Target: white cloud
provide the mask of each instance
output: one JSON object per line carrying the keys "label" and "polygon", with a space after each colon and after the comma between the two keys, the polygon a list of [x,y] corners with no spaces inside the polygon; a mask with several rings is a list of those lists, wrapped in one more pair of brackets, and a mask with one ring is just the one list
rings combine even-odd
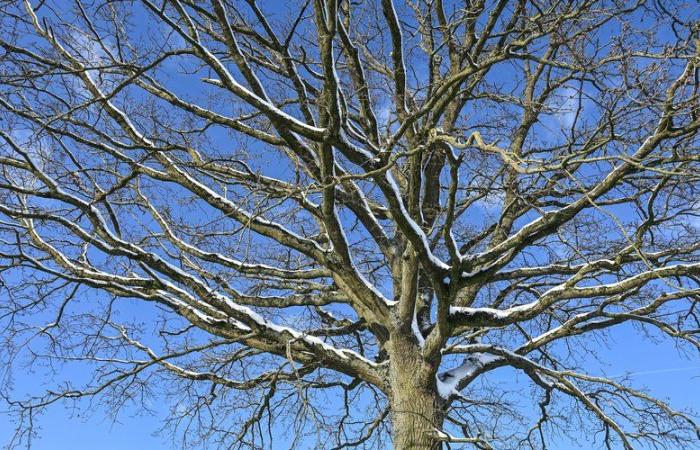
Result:
{"label": "white cloud", "polygon": [[388,102],[382,102],[379,106],[377,110],[377,121],[380,129],[385,129],[389,124],[390,119],[391,121],[392,105]]}
{"label": "white cloud", "polygon": [[487,212],[494,213],[499,212],[503,207],[505,200],[505,192],[500,189],[496,190],[491,190],[481,199],[476,202],[478,206]]}
{"label": "white cloud", "polygon": [[555,116],[562,128],[568,129],[573,126],[578,114],[580,114],[579,107],[582,110],[585,105],[585,99],[579,99],[580,89],[567,84],[560,93],[559,98],[561,103],[555,107],[557,110]]}
{"label": "white cloud", "polygon": [[696,201],[692,206],[692,213],[697,215],[690,215],[686,217],[688,217],[689,225],[690,225],[695,228],[700,230],[700,201]]}
{"label": "white cloud", "polygon": [[[82,63],[89,67],[97,67],[109,65],[111,61],[109,54],[116,55],[116,48],[104,40],[100,43],[94,38],[78,30],[74,30],[70,35],[71,45],[74,49],[75,55]],[[118,79],[115,75],[106,73],[100,69],[93,69],[86,71],[94,83],[99,87],[109,88],[114,86]],[[78,89],[82,89],[82,82],[78,82],[73,86]]]}

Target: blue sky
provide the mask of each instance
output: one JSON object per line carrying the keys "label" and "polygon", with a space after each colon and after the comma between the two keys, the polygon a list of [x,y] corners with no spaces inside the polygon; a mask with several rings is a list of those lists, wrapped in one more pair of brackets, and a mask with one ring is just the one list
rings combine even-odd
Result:
{"label": "blue sky", "polygon": [[[156,434],[167,414],[167,409],[164,405],[154,405],[156,415],[142,414],[140,408],[128,407],[122,410],[115,421],[103,407],[98,407],[88,414],[83,411],[75,411],[62,405],[56,405],[37,419],[41,435],[32,443],[35,450],[92,450],[98,445],[101,450],[122,450],[127,448],[137,450],[173,449],[172,438],[167,431],[160,435]],[[655,344],[639,338],[639,334],[626,325],[617,329],[608,349],[601,346],[599,356],[607,363],[604,367],[592,361],[590,374],[603,374],[615,376],[630,372],[634,387],[645,388],[660,399],[667,399],[675,409],[697,407],[700,403],[700,365],[695,358],[680,357],[676,348],[666,340]],[[590,436],[582,432],[580,438],[582,444],[572,443],[564,439],[554,440],[550,448],[560,450],[588,448]],[[505,387],[514,388],[514,373],[508,369],[499,369],[487,376]],[[27,374],[17,380],[17,390],[33,390],[46,379]],[[13,431],[9,417],[0,413],[0,442],[7,442]],[[281,450],[288,448],[282,436],[274,448]],[[68,372],[63,375],[69,376],[82,374]],[[281,424],[277,431],[281,433],[285,424]]]}
{"label": "blue sky", "polygon": [[[173,449],[167,429],[161,436],[155,435],[167,414],[169,405],[155,401],[150,403],[155,414],[145,413],[138,407],[126,406],[114,421],[109,412],[97,402],[94,410],[85,404],[81,410],[74,410],[59,403],[38,418],[40,437],[35,440],[33,448],[40,450],[91,450],[97,447],[103,450],[131,449],[142,450]],[[634,387],[646,387],[653,395],[669,400],[673,407],[682,408],[700,405],[700,367],[695,354],[690,354],[692,358],[684,358],[668,340],[660,337],[657,344],[641,338],[629,325],[617,327],[608,346],[600,345],[599,356],[606,364],[602,365],[595,361],[589,361],[589,373],[593,375],[605,374],[615,376],[630,372]],[[51,386],[53,381],[40,372],[19,373],[15,380],[15,392],[38,392],[43,385]],[[512,388],[516,386],[513,372],[506,369],[500,369],[487,376],[506,387]],[[0,407],[0,444],[8,441],[13,431],[10,418]],[[157,311],[149,305],[145,305],[131,311],[132,315],[140,312],[142,320],[156,319]],[[79,367],[72,366],[61,372],[61,378],[80,378],[86,376]],[[583,448],[579,444],[555,440],[551,448],[561,450]],[[284,449],[288,446],[282,441],[275,448]],[[585,443],[590,437],[582,433],[580,437]],[[207,219],[201,211],[202,216],[193,219],[202,220]],[[283,424],[276,431],[281,432]],[[172,83],[177,86],[177,79]]]}

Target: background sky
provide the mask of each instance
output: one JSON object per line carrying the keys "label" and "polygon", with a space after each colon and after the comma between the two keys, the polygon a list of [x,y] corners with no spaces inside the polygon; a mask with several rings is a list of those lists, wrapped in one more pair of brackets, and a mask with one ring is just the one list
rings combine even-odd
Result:
{"label": "background sky", "polygon": [[[95,407],[85,404],[79,411],[62,404],[56,404],[38,418],[37,427],[40,436],[33,441],[33,448],[37,450],[119,450],[125,449],[144,450],[172,449],[173,444],[167,430],[160,435],[156,433],[168,413],[170,404],[151,401],[152,412],[145,412],[140,407],[128,406],[122,409],[116,418],[96,401]],[[700,407],[700,365],[695,354],[684,355],[666,339],[659,336],[658,342],[640,338],[638,332],[629,325],[616,327],[610,340],[605,343],[601,342],[597,353],[602,362],[590,360],[588,373],[594,375],[621,376],[628,373],[634,387],[647,389],[650,394],[667,401],[676,409]],[[43,386],[55,386],[55,382],[39,370],[22,372],[15,379],[15,392],[40,392]],[[496,370],[486,375],[505,389],[515,389],[518,381],[516,372],[505,368]],[[7,442],[11,439],[14,430],[11,418],[0,402],[0,444]],[[592,438],[582,431],[580,444],[561,439],[553,441],[551,449],[558,450],[587,448]],[[142,305],[131,312],[146,321],[158,314],[150,305]],[[69,366],[59,375],[63,378],[79,378],[87,376],[79,366]],[[288,449],[283,437],[273,449]],[[380,120],[388,114],[388,107],[379,108]],[[286,431],[281,423],[275,431],[281,435]],[[568,118],[564,116],[559,119],[566,123]],[[503,72],[504,79],[509,74]]]}
{"label": "background sky", "polygon": [[[140,408],[125,407],[114,421],[109,411],[99,406],[87,414],[58,404],[37,419],[41,436],[32,443],[35,450],[93,450],[97,447],[101,450],[148,450],[173,449],[173,443],[167,431],[160,435],[156,434],[168,412],[165,404],[159,406],[154,404],[155,414],[144,414]],[[639,338],[639,334],[627,324],[618,328],[608,346],[600,346],[599,357],[608,364],[604,365],[591,361],[591,374],[605,374],[615,376],[629,373],[635,387],[644,388],[659,399],[667,400],[675,409],[700,407],[700,365],[695,358],[686,358],[679,354],[677,349],[667,341],[662,341],[657,344]],[[565,439],[553,440],[551,448],[555,450],[569,450],[589,448],[591,437],[582,432],[579,444]],[[516,373],[507,369],[499,369],[488,375],[505,388],[514,387]],[[17,390],[33,390],[46,379],[27,372],[26,376],[17,379]],[[0,442],[6,443],[11,437],[13,432],[11,419],[6,413],[0,411]],[[281,450],[289,448],[282,436],[283,428],[275,430],[281,439],[272,449]],[[81,376],[81,374],[67,372],[66,376]]]}

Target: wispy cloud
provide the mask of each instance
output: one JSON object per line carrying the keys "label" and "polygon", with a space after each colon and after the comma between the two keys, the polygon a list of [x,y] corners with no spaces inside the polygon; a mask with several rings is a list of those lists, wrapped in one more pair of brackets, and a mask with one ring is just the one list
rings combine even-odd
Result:
{"label": "wispy cloud", "polygon": [[697,229],[700,229],[700,200],[699,200],[692,204],[692,214],[696,214],[694,215],[688,215],[688,221],[689,225]]}
{"label": "wispy cloud", "polygon": [[88,74],[95,83],[100,87],[110,87],[114,85],[118,78],[112,74],[107,73],[103,70],[99,69],[100,66],[111,64],[110,52],[112,55],[116,54],[116,48],[108,42],[104,40],[100,43],[94,38],[80,31],[74,30],[70,35],[70,43],[76,53],[76,57],[89,67],[97,67],[97,69],[86,70]]}
{"label": "wispy cloud", "polygon": [[611,376],[610,378],[618,378],[631,377],[645,375],[652,375],[669,373],[696,370],[700,370],[700,366],[688,366],[690,367],[685,367],[667,368],[650,370],[630,372],[628,373]]}
{"label": "wispy cloud", "polygon": [[392,107],[391,103],[387,101],[388,102],[381,102],[377,109],[377,120],[378,124],[381,129],[385,129],[389,124],[391,117],[392,111]]}
{"label": "wispy cloud", "polygon": [[581,113],[580,108],[582,109],[585,105],[584,99],[580,98],[581,93],[580,88],[568,85],[563,88],[560,94],[561,103],[557,107],[557,112],[555,116],[562,128],[570,128],[574,125],[577,115]]}

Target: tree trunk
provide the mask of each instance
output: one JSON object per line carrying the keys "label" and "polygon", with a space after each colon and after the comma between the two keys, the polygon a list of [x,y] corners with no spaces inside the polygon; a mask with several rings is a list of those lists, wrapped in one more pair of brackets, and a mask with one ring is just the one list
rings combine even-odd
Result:
{"label": "tree trunk", "polygon": [[435,431],[441,429],[444,418],[443,400],[436,391],[435,372],[421,357],[420,350],[413,342],[392,338],[391,349],[391,364],[390,371],[391,393],[390,399],[394,450],[434,450],[442,448],[440,441],[436,439]]}

